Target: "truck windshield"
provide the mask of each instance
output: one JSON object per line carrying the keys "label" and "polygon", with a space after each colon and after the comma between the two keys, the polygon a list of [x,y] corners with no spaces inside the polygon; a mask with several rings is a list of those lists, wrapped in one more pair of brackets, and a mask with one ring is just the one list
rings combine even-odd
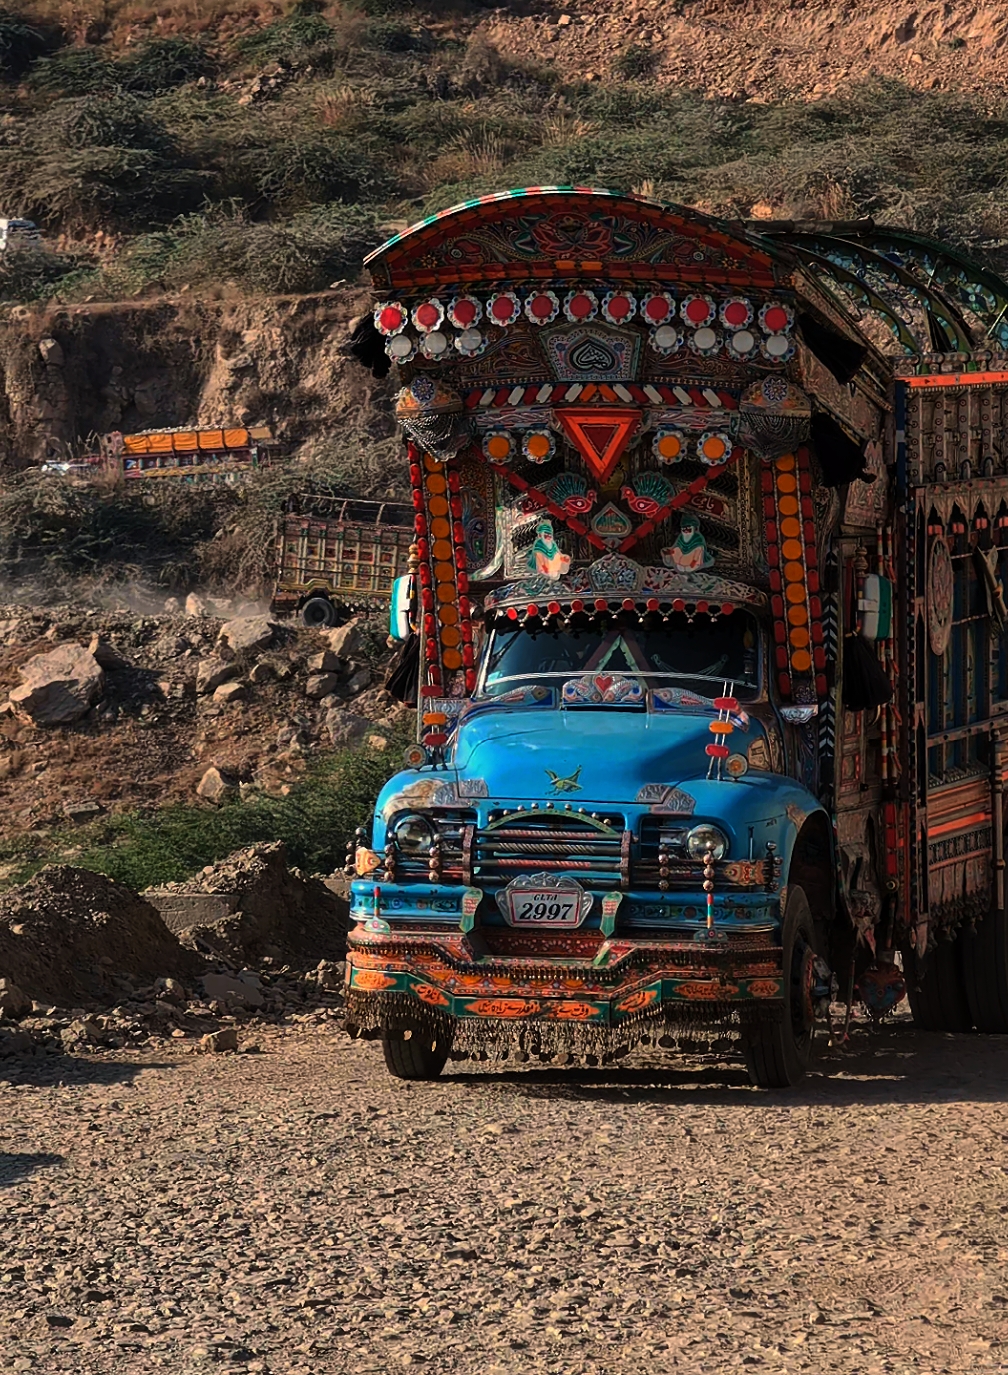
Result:
{"label": "truck windshield", "polygon": [[605,631],[594,628],[560,630],[495,627],[486,646],[481,692],[491,696],[530,680],[561,683],[572,677],[591,672],[628,674],[641,679],[648,688],[674,683],[683,685],[702,695],[715,695],[727,680],[734,683],[737,694],[750,698],[758,691],[758,631],[754,618],[743,610],[713,619],[700,615],[690,623],[684,614],[652,628],[611,626]]}

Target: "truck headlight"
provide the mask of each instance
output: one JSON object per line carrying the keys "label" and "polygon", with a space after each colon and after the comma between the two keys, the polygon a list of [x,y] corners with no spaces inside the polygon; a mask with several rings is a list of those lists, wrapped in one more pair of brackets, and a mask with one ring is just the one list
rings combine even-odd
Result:
{"label": "truck headlight", "polygon": [[722,830],[715,825],[704,823],[694,827],[687,833],[686,846],[690,858],[702,861],[709,849],[715,862],[721,860],[728,851],[728,839]]}
{"label": "truck headlight", "polygon": [[420,814],[412,813],[402,817],[392,826],[392,836],[398,848],[408,854],[417,854],[430,848],[434,840],[434,829],[430,820]]}

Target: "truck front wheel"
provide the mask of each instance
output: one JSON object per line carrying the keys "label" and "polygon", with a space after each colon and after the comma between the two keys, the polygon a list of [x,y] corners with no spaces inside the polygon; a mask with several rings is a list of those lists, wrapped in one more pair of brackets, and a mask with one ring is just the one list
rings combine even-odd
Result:
{"label": "truck front wheel", "polygon": [[386,1066],[390,1073],[398,1078],[409,1080],[433,1080],[439,1076],[446,1062],[450,1047],[449,1039],[441,1037],[416,1025],[382,1029],[382,1042]]}
{"label": "truck front wheel", "polygon": [[815,925],[804,890],[793,886],[788,893],[782,931],[783,1007],[780,1021],[749,1026],[744,1033],[745,1058],[750,1079],[754,1086],[766,1089],[791,1087],[801,1080],[811,1060],[815,1018],[812,993],[815,976],[814,961],[818,953]]}
{"label": "truck front wheel", "polygon": [[337,619],[336,609],[328,598],[320,595],[309,597],[303,605],[300,613],[303,625],[311,629],[325,629],[334,627]]}

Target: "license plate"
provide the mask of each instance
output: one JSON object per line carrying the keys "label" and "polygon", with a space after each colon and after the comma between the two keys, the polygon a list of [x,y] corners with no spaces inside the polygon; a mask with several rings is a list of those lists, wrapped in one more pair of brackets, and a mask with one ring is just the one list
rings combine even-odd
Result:
{"label": "license plate", "polygon": [[593,898],[578,885],[571,883],[538,886],[534,881],[519,879],[512,882],[499,897],[499,904],[506,921],[511,927],[525,929],[572,929],[578,927],[587,915]]}

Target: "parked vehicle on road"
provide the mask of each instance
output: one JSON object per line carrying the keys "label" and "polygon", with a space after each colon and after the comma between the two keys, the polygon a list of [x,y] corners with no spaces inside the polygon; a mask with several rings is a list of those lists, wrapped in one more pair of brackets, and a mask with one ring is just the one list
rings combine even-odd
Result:
{"label": "parked vehicle on road", "polygon": [[354,847],[346,1016],[357,1032],[382,1038],[389,1070],[408,1079],[438,1074],[449,1054],[609,1057],[637,1044],[731,1043],[760,1087],[791,1086],[803,1075],[838,996],[885,1016],[909,989],[915,1020],[930,1029],[1008,1032],[1008,924],[1004,886],[1004,806],[1008,718],[1005,575],[1008,564],[1008,283],[980,264],[922,237],[872,224],[723,223],[690,209],[584,188],[536,188],[472,200],[399,234],[367,259],[376,289],[373,338],[357,337],[360,356],[383,346],[398,368],[398,410],[414,497],[414,572],[395,599],[419,640],[418,738]]}

